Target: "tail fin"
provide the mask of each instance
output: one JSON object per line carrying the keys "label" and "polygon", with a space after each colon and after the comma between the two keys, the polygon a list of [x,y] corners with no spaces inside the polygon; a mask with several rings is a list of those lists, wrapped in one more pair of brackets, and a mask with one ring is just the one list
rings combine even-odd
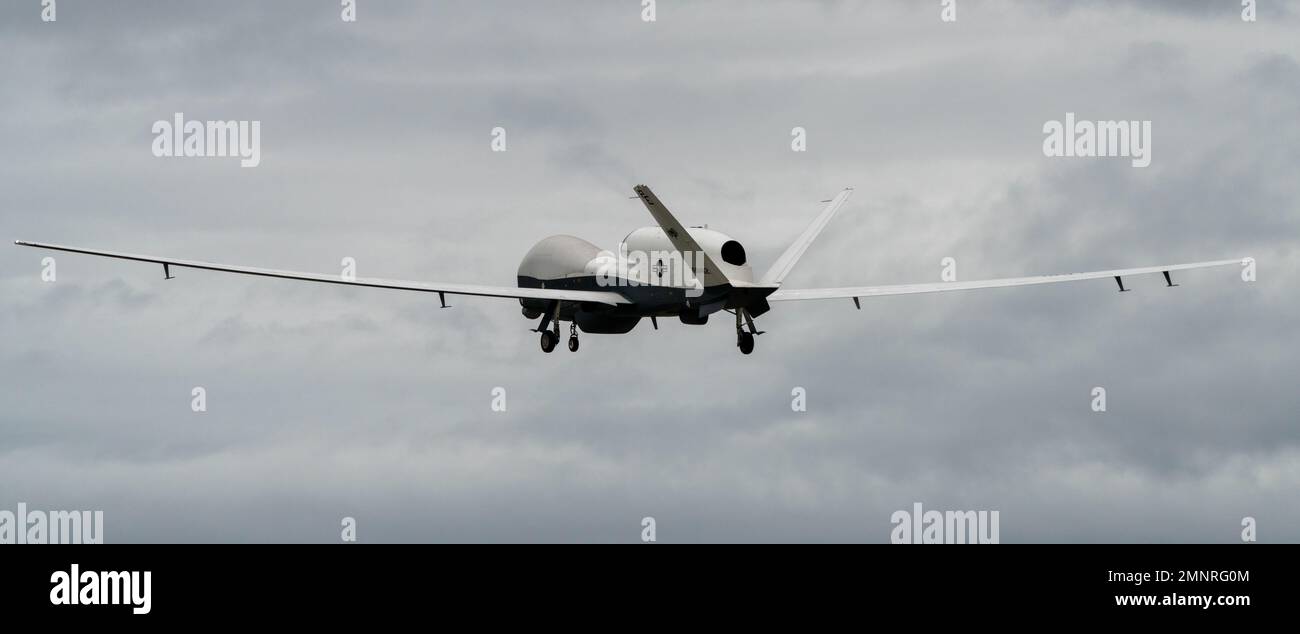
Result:
{"label": "tail fin", "polygon": [[776,261],[763,277],[761,284],[780,284],[789,273],[811,244],[838,212],[853,192],[853,188],[848,187],[835,196],[824,209],[803,232]]}

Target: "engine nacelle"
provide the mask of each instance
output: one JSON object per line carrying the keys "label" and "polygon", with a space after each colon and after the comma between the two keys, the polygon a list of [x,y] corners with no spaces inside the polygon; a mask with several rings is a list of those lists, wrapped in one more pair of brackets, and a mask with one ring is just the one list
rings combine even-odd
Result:
{"label": "engine nacelle", "polygon": [[[692,270],[680,270],[682,257],[667,257],[662,254],[677,254],[676,246],[660,226],[650,226],[635,230],[625,237],[622,244],[629,254],[640,253],[649,258],[650,262],[639,271],[646,282],[661,282],[690,287],[695,284],[696,277]],[[689,227],[689,233],[727,279],[742,282],[754,282],[753,272],[747,260],[746,250],[741,243],[720,232],[702,227]],[[698,267],[703,264],[695,254],[691,254],[691,267]]]}

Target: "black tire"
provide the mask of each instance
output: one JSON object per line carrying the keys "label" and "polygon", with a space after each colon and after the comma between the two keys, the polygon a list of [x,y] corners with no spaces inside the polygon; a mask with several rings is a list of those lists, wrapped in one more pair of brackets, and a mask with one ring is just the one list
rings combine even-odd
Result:
{"label": "black tire", "polygon": [[568,341],[568,347],[571,352],[577,352],[579,348],[579,339],[575,336],[571,336]]}
{"label": "black tire", "polygon": [[557,337],[551,330],[546,330],[541,333],[540,343],[542,351],[546,353],[552,352],[558,343]]}
{"label": "black tire", "polygon": [[741,352],[747,355],[752,353],[755,343],[753,334],[748,332],[742,332],[739,337],[738,346]]}

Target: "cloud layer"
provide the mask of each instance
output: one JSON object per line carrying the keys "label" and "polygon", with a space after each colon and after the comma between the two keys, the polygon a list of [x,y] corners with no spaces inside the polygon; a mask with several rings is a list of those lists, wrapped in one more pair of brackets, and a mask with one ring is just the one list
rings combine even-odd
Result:
{"label": "cloud layer", "polygon": [[[843,185],[857,194],[786,282],[801,287],[932,281],[949,255],[963,280],[1248,256],[1259,260],[1259,281],[1245,285],[1233,269],[1186,272],[1175,282],[1135,278],[1122,296],[1107,282],[868,300],[781,305],[764,317],[755,355],[736,353],[730,323],[643,325],[624,337],[586,335],[581,352],[543,355],[514,301],[453,297],[444,311],[431,298],[182,271],[170,282],[151,266],[59,254],[57,283],[41,283],[39,251],[1,247],[0,508],[103,509],[108,541],[338,541],[341,517],[356,516],[362,541],[638,541],[642,516],[656,517],[660,541],[888,541],[890,513],[920,500],[927,508],[1000,510],[1002,541],[1238,541],[1242,517],[1257,517],[1261,541],[1298,541],[1300,278],[1300,48],[1295,4],[1262,3],[1257,23],[1242,23],[1236,3],[959,2],[957,23],[941,23],[936,5],[907,2],[659,2],[656,23],[641,22],[639,2],[361,2],[351,25],[331,2],[60,2],[55,23],[40,22],[38,2],[0,7],[0,134],[9,157],[0,171],[0,224],[6,237],[330,273],[349,255],[364,276],[511,285],[521,255],[542,236],[569,232],[607,247],[650,220],[629,190],[645,181],[689,224],[707,223],[742,240],[761,271]],[[180,111],[192,118],[262,121],[262,165],[242,170],[235,159],[159,159],[150,154],[150,124]],[[1152,120],[1153,165],[1134,170],[1126,159],[1044,158],[1041,125],[1069,112],[1088,119]],[[208,412],[190,413],[190,389],[207,388]],[[493,127],[507,129],[509,152],[488,151]],[[1090,411],[1092,387],[1107,387],[1108,412]],[[790,152],[792,127],[808,130],[808,152]],[[790,411],[794,386],[808,391],[808,412]],[[507,389],[507,412],[490,411],[495,386]]]}

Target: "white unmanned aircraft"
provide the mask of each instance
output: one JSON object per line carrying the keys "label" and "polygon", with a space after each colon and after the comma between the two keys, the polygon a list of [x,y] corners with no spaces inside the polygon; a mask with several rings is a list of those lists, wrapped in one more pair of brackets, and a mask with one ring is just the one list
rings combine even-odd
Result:
{"label": "white unmanned aircraft", "polygon": [[446,308],[445,295],[471,295],[519,299],[524,317],[541,320],[533,332],[540,332],[541,349],[549,354],[560,341],[560,321],[571,321],[568,348],[576,352],[579,346],[577,333],[626,334],[647,316],[657,330],[657,317],[677,317],[686,325],[704,325],[711,314],[722,310],[734,314],[738,349],[746,355],[754,350],[755,318],[769,311],[771,302],[850,298],[860,310],[860,298],[881,296],[1018,286],[1106,278],[1113,278],[1124,292],[1123,276],[1162,273],[1168,286],[1173,286],[1171,271],[1241,264],[1246,260],[1237,259],[1030,277],[897,285],[783,290],[782,281],[851,195],[852,187],[839,192],[762,277],[756,281],[742,245],[727,235],[704,227],[684,227],[647,186],[639,185],[633,189],[658,224],[633,231],[620,243],[618,256],[582,239],[562,234],[543,239],[528,252],[519,266],[516,287],[492,286],[360,278],[249,267],[98,250],[17,240],[17,245],[162,264],[165,279],[172,279],[171,266],[317,282],[438,293],[441,305]]}

